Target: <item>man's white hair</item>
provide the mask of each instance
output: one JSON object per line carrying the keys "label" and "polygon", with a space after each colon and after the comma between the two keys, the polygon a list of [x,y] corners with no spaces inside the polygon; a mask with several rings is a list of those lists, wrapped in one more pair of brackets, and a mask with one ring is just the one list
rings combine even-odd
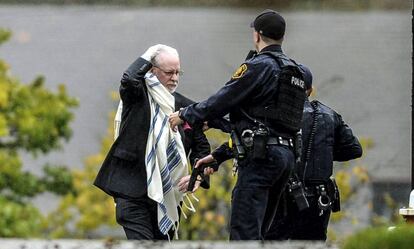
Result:
{"label": "man's white hair", "polygon": [[158,65],[157,57],[161,54],[165,53],[168,54],[175,56],[178,58],[179,58],[179,56],[178,52],[175,48],[165,45],[160,45],[155,54],[151,62],[154,65]]}

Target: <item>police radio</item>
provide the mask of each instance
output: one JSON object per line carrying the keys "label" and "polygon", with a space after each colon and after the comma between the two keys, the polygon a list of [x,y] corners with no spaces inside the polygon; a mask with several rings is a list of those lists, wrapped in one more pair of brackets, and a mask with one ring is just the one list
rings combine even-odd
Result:
{"label": "police radio", "polygon": [[309,204],[307,199],[305,195],[304,189],[301,182],[299,180],[292,178],[290,178],[288,184],[288,191],[290,196],[296,203],[298,210],[301,211],[306,209],[309,208]]}

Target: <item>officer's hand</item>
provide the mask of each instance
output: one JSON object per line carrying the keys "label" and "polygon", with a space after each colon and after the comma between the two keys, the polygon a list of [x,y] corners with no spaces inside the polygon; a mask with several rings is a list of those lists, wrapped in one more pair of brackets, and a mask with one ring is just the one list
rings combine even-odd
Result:
{"label": "officer's hand", "polygon": [[209,167],[206,167],[204,170],[204,175],[207,176],[214,174],[214,172],[215,172],[213,168]]}
{"label": "officer's hand", "polygon": [[[188,186],[190,179],[191,175],[187,175],[183,177],[182,177],[179,182],[178,185],[179,191],[184,193],[187,192]],[[192,191],[194,193],[199,187],[201,183],[201,180],[197,180],[195,183],[194,187]]]}
{"label": "officer's hand", "polygon": [[[198,160],[195,165],[194,168],[198,168],[199,167],[203,164],[210,163],[215,161],[214,157],[211,155],[209,155],[203,158]],[[209,176],[207,175],[212,175],[214,173],[214,169],[210,167],[206,167],[204,170],[204,175]]]}
{"label": "officer's hand", "polygon": [[184,122],[179,116],[179,112],[177,112],[179,111],[175,112],[171,114],[170,113],[169,120],[170,126],[173,131],[177,131],[177,126],[183,124]]}
{"label": "officer's hand", "polygon": [[153,59],[162,47],[166,45],[160,44],[159,44],[149,47],[143,55],[141,55],[141,57],[149,62]]}
{"label": "officer's hand", "polygon": [[206,121],[203,123],[202,130],[204,132],[206,131],[211,128],[208,126],[208,121]]}

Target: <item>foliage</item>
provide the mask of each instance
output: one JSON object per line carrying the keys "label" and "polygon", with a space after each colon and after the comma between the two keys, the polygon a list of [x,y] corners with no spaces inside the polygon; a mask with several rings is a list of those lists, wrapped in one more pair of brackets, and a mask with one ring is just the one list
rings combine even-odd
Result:
{"label": "foliage", "polygon": [[[29,153],[35,156],[47,153],[61,147],[62,140],[68,140],[72,134],[68,123],[74,118],[70,109],[78,105],[76,100],[68,96],[64,86],[60,85],[57,93],[52,93],[44,87],[44,79],[41,75],[32,82],[27,84],[23,84],[11,75],[8,64],[4,60],[0,60],[0,186],[0,237],[20,237],[39,236],[44,222],[43,217],[37,208],[30,204],[31,199],[41,193],[48,192],[59,194],[66,194],[72,190],[72,178],[65,167],[60,166],[44,165],[43,175],[39,176],[23,170],[20,157],[22,153]],[[0,28],[0,44],[5,42],[11,37],[11,32]]]}
{"label": "foliage", "polygon": [[37,208],[30,204],[26,204],[18,202],[12,201],[0,195],[0,207],[1,205],[0,214],[0,237],[23,237],[36,236],[40,235],[40,229],[39,229],[42,225],[42,216]]}
{"label": "foliage", "polygon": [[[195,204],[196,213],[188,213],[188,220],[182,217],[180,225],[180,239],[193,240],[223,240],[228,239],[228,223],[230,216],[230,201],[233,187],[237,178],[232,175],[232,168],[231,159],[220,165],[219,172],[217,172],[210,177],[210,184],[211,186],[209,190],[199,189],[195,194],[200,201]],[[226,134],[216,130],[210,130],[205,133],[213,149],[229,139],[228,134]]]}
{"label": "foliage", "polygon": [[[74,188],[74,192],[68,194],[61,200],[57,209],[48,215],[49,224],[48,228],[50,237],[55,238],[69,237],[76,238],[86,238],[95,237],[96,230],[103,226],[113,227],[116,225],[115,216],[115,208],[113,198],[94,186],[93,182],[101,165],[113,142],[113,123],[114,113],[109,114],[109,123],[106,136],[102,139],[100,151],[96,154],[87,157],[84,162],[84,169],[76,170],[72,172]],[[112,98],[119,98],[117,94],[112,93]]]}
{"label": "foliage", "polygon": [[412,249],[414,244],[414,225],[401,225],[391,229],[384,227],[374,228],[370,228],[359,232],[352,236],[347,239],[342,247],[344,249],[362,249],[360,248],[369,249]]}
{"label": "foliage", "polygon": [[375,214],[373,215],[371,223],[375,226],[390,226],[393,224],[398,224],[402,223],[404,219],[400,214],[399,216],[400,203],[396,202],[392,197],[390,193],[386,192],[385,192],[382,197],[385,205],[384,206],[388,208],[389,211],[390,209],[390,215],[388,216],[382,216]]}
{"label": "foliage", "polygon": [[[335,178],[339,188],[341,204],[341,211],[336,213],[332,213],[330,223],[332,225],[348,220],[351,225],[358,225],[359,221],[357,217],[353,212],[352,205],[354,205],[353,199],[359,194],[359,190],[364,187],[367,187],[370,182],[370,178],[367,170],[365,166],[361,164],[362,159],[357,159],[349,162],[336,163]],[[368,138],[359,138],[364,152],[363,157],[366,155],[367,151],[374,146],[373,141]],[[340,236],[331,228],[334,226],[328,226],[328,241],[336,241],[344,238]],[[367,209],[371,209],[372,204],[369,200],[365,204]]]}

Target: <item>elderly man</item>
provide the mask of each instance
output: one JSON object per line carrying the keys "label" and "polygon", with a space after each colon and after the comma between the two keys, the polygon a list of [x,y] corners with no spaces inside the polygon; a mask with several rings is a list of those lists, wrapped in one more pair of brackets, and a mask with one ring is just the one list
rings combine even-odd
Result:
{"label": "elderly man", "polygon": [[183,195],[178,188],[178,183],[188,181],[186,152],[191,152],[190,161],[209,154],[210,146],[200,127],[181,126],[178,132],[173,132],[168,125],[168,116],[176,109],[183,107],[188,104],[190,100],[174,92],[178,84],[179,77],[181,73],[179,55],[175,49],[165,45],[158,44],[149,48],[144,54],[131,64],[121,79],[120,93],[122,104],[122,117],[118,136],[111,148],[96,178],[94,184],[110,195],[114,197],[116,204],[116,220],[124,229],[128,239],[145,240],[164,240],[172,236],[172,230],[176,230],[179,221],[180,205]]}

